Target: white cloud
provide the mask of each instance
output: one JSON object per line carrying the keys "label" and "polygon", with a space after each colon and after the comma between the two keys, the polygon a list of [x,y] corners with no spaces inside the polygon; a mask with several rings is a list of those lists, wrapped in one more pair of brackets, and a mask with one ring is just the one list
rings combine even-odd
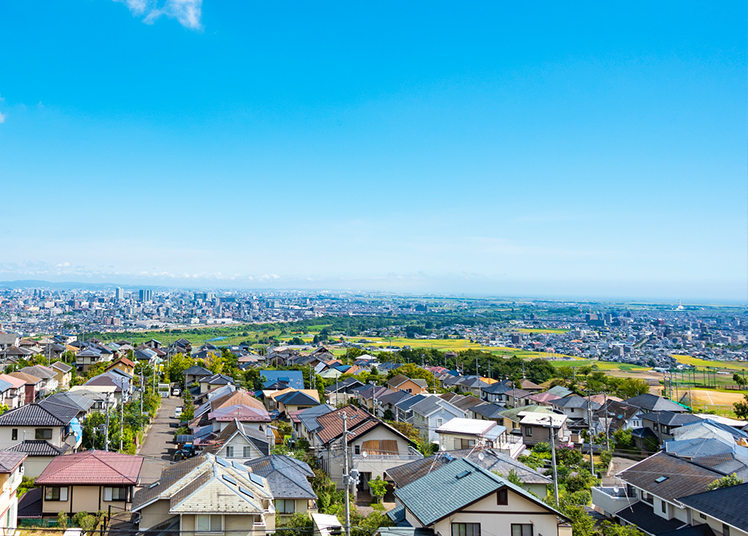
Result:
{"label": "white cloud", "polygon": [[144,16],[143,22],[147,24],[152,24],[163,15],[169,18],[174,18],[183,26],[194,30],[198,30],[202,28],[201,21],[201,14],[202,0],[165,0],[162,5],[156,0],[113,0],[127,5],[133,15],[138,16]]}
{"label": "white cloud", "polygon": [[4,114],[0,113],[0,124],[5,122],[5,120],[6,116]]}

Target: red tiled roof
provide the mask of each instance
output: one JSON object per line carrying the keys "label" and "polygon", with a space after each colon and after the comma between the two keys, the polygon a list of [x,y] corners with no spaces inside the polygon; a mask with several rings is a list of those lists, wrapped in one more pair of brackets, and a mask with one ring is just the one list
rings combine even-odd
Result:
{"label": "red tiled roof", "polygon": [[65,484],[70,485],[98,485],[102,484],[137,485],[144,458],[120,453],[91,450],[54,458],[37,479],[36,482],[43,485]]}
{"label": "red tiled roof", "polygon": [[264,405],[259,400],[243,390],[238,390],[229,394],[210,401],[212,411],[229,406],[242,405],[253,407],[257,409],[265,410]]}

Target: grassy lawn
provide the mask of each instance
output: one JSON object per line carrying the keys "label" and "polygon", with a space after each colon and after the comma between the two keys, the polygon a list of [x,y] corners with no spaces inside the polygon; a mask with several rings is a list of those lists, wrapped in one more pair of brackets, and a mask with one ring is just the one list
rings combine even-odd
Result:
{"label": "grassy lawn", "polygon": [[640,372],[653,370],[649,367],[644,367],[632,364],[590,360],[580,359],[573,361],[553,361],[552,363],[556,366],[568,366],[572,367],[593,366],[597,366],[597,370],[608,371],[619,371]]}

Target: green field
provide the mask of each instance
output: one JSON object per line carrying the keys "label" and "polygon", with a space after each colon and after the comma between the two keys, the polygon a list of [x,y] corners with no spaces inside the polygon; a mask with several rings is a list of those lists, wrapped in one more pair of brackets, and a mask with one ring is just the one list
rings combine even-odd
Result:
{"label": "green field", "polygon": [[540,333],[561,334],[566,333],[571,330],[563,329],[538,329],[523,328],[515,330],[522,333]]}
{"label": "green field", "polygon": [[620,363],[601,361],[583,359],[579,359],[574,361],[553,361],[552,364],[558,367],[563,366],[577,367],[588,366],[596,366],[597,370],[608,371],[619,371],[640,372],[651,371],[651,367],[644,367],[636,365],[624,363]]}
{"label": "green field", "polygon": [[690,365],[695,367],[698,369],[707,368],[731,371],[736,372],[748,371],[748,362],[728,361],[718,361],[706,360],[686,355],[673,354],[670,356],[680,363]]}

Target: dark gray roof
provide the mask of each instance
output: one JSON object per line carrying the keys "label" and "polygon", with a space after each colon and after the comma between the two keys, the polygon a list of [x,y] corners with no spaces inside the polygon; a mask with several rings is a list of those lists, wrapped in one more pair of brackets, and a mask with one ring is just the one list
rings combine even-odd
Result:
{"label": "dark gray roof", "polygon": [[38,456],[58,456],[64,454],[69,448],[69,444],[64,444],[60,447],[53,445],[45,440],[26,440],[9,448],[10,451],[24,453],[31,457]]}
{"label": "dark gray roof", "polygon": [[408,411],[416,404],[425,398],[424,396],[419,394],[420,395],[414,395],[409,398],[404,398],[394,405],[402,411]]}
{"label": "dark gray roof", "polygon": [[616,514],[616,516],[634,525],[646,533],[652,536],[675,530],[685,525],[685,523],[674,518],[669,520],[655,514],[651,506],[641,501],[625,508]]}
{"label": "dark gray roof", "polygon": [[748,482],[738,485],[687,496],[680,499],[683,504],[716,518],[722,522],[744,531],[748,531],[748,516],[745,511],[748,506]]}
{"label": "dark gray roof", "polygon": [[388,404],[392,405],[395,404],[404,398],[411,396],[413,396],[404,391],[394,391],[382,396],[377,400],[382,404]]}
{"label": "dark gray roof", "polygon": [[275,498],[288,499],[315,499],[317,498],[307,478],[314,477],[314,473],[305,462],[288,456],[280,455],[271,455],[251,460],[244,463],[255,473],[267,479],[272,494]]}
{"label": "dark gray roof", "polygon": [[470,411],[482,416],[487,419],[493,420],[494,419],[503,418],[500,413],[508,409],[503,405],[491,403],[484,403],[470,408]]}
{"label": "dark gray roof", "polygon": [[322,404],[311,408],[297,414],[297,417],[305,428],[310,432],[314,432],[321,428],[322,428],[316,418],[336,410],[333,406],[326,404]]}
{"label": "dark gray roof", "polygon": [[198,376],[210,376],[214,374],[212,372],[200,366],[194,365],[182,372],[185,376],[189,375]]}
{"label": "dark gray roof", "polygon": [[67,412],[59,411],[62,406],[49,404],[44,406],[40,403],[31,403],[9,411],[0,416],[0,426],[65,426],[77,415],[77,411],[73,413],[68,410]]}
{"label": "dark gray roof", "polygon": [[728,454],[734,452],[734,445],[730,445],[719,439],[715,438],[697,438],[686,440],[674,440],[666,441],[663,445],[665,452],[672,453],[680,457],[690,458],[723,454]]}
{"label": "dark gray roof", "polygon": [[22,463],[26,456],[24,453],[16,451],[4,450],[0,450],[0,473],[10,473],[18,467]]}
{"label": "dark gray roof", "polygon": [[686,412],[689,410],[676,403],[659,396],[648,393],[647,393],[625,400],[626,403],[640,408],[647,411],[663,411]]}
{"label": "dark gray roof", "polygon": [[308,394],[298,391],[292,391],[275,398],[277,402],[283,403],[285,405],[307,405],[314,406],[320,404],[317,400]]}
{"label": "dark gray roof", "polygon": [[646,413],[641,416],[642,420],[646,420],[668,426],[682,426],[691,423],[704,421],[702,419],[694,415],[686,413],[677,413],[669,411],[658,411],[656,412]]}
{"label": "dark gray roof", "polygon": [[[551,405],[566,408],[575,408],[588,409],[588,402],[587,398],[575,395],[573,395],[551,401]],[[591,400],[590,406],[593,411],[598,409],[602,406]]]}
{"label": "dark gray roof", "polygon": [[667,501],[673,502],[685,496],[705,491],[709,484],[724,475],[686,460],[664,452],[660,452],[630,467],[618,475],[624,481],[636,487],[644,490]]}

